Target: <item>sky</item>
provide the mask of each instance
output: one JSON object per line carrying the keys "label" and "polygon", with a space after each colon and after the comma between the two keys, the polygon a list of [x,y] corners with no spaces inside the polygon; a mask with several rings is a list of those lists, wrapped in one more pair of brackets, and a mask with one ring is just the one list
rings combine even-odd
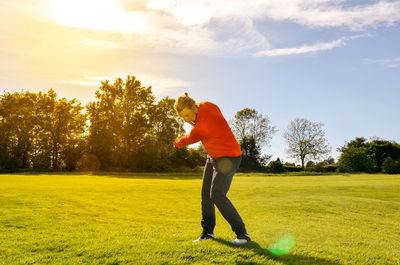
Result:
{"label": "sky", "polygon": [[290,0],[202,0],[181,1],[177,0],[18,0],[12,1],[0,0],[0,94],[17,91],[47,91],[52,87],[60,98],[76,98],[84,105],[95,99],[95,92],[103,81],[134,75],[146,86],[151,86],[158,101],[167,96],[175,98],[186,92],[197,101],[209,101],[218,105],[227,120],[244,108],[251,108],[268,117],[277,130],[269,146],[263,149],[264,153],[288,162],[293,161],[285,151],[287,147],[283,135],[291,121],[297,118],[305,118],[313,122],[323,122],[326,138],[332,149],[331,156],[337,159],[340,154],[337,149],[356,137],[379,138],[400,142],[400,1]]}

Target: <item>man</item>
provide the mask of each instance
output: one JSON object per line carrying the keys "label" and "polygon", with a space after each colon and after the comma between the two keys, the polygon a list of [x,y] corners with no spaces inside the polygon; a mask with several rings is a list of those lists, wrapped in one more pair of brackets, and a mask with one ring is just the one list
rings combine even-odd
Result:
{"label": "man", "polygon": [[214,239],[213,231],[215,226],[215,204],[238,237],[231,243],[238,244],[244,244],[250,241],[250,237],[239,214],[231,202],[226,196],[231,184],[233,176],[240,164],[242,154],[240,147],[231,130],[228,124],[217,105],[209,102],[203,102],[197,103],[185,93],[177,99],[174,107],[180,117],[193,126],[189,134],[180,136],[173,142],[176,148],[183,147],[201,141],[208,154],[206,164],[204,168],[201,196],[202,194],[202,219],[201,223],[203,231],[199,238],[194,241],[197,242],[206,239]]}

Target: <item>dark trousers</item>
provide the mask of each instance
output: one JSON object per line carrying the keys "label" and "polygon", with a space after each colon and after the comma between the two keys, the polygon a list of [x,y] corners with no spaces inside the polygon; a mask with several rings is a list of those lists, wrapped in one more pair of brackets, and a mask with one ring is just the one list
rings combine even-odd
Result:
{"label": "dark trousers", "polygon": [[215,218],[215,209],[214,205],[216,205],[222,215],[228,222],[231,226],[232,230],[238,235],[246,232],[245,226],[239,214],[231,202],[226,196],[231,184],[233,176],[240,164],[242,157],[229,157],[213,158],[208,155],[203,174],[202,191],[201,190],[202,198],[202,219],[201,224],[205,232],[212,234],[216,223]]}

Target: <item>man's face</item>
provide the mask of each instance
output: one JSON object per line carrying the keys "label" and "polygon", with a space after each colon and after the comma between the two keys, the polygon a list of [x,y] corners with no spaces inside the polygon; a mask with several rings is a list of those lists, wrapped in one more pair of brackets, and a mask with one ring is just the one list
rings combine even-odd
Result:
{"label": "man's face", "polygon": [[197,109],[195,105],[192,105],[194,106],[190,109],[188,108],[184,108],[179,114],[180,118],[181,117],[187,122],[191,124],[193,124],[196,119],[197,111]]}

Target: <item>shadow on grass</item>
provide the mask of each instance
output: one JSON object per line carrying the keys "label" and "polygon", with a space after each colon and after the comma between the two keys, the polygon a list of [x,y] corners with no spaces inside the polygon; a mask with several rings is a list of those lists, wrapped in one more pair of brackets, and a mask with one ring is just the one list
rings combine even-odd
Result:
{"label": "shadow on grass", "polygon": [[[217,237],[214,241],[223,244],[232,248],[238,248],[252,250],[255,254],[264,256],[269,259],[278,261],[286,264],[295,265],[340,265],[341,263],[325,259],[314,257],[288,253],[288,254],[280,256],[276,256],[269,252],[269,250],[260,246],[256,241],[252,241],[244,245],[237,246],[232,244],[231,242]],[[247,262],[239,262],[235,264],[245,265],[246,264],[256,264],[253,262]]]}
{"label": "shadow on grass", "polygon": [[9,174],[16,175],[30,175],[34,176],[39,175],[50,175],[71,176],[88,175],[97,176],[101,176],[114,178],[145,179],[162,179],[181,180],[202,179],[202,172],[187,172],[183,173],[177,172],[164,173],[150,172],[12,172],[10,173],[0,172],[0,174],[9,175]]}
{"label": "shadow on grass", "polygon": [[183,180],[202,179],[202,173],[124,173],[118,172],[114,173],[110,172],[101,172],[97,173],[90,174],[96,176],[100,176],[116,178],[142,179],[162,179],[179,180]]}

